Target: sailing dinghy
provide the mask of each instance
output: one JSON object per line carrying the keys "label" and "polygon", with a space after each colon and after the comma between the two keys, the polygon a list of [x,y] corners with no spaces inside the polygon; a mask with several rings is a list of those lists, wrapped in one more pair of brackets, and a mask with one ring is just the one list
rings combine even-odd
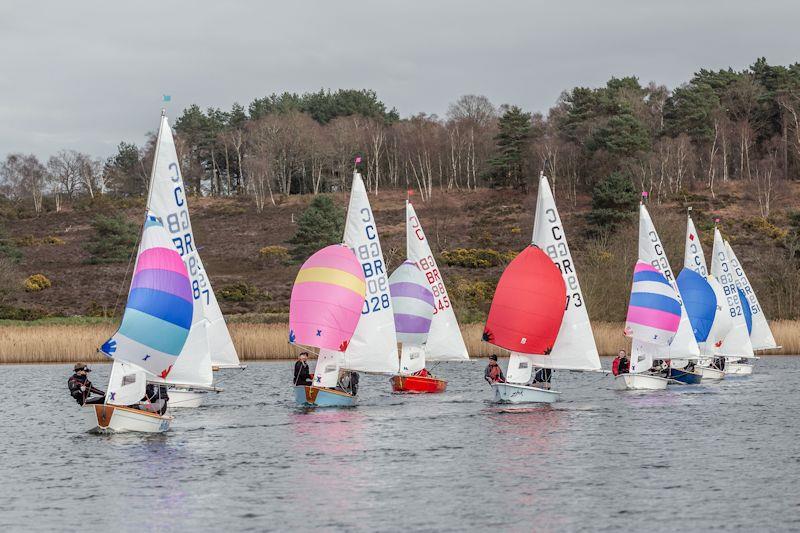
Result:
{"label": "sailing dinghy", "polygon": [[[727,239],[724,243],[726,252],[732,269],[737,289],[737,293],[742,304],[745,319],[748,329],[753,351],[768,350],[780,348],[776,342],[762,307],[760,306],[757,296],[744,271],[743,267],[736,256]],[[726,371],[736,375],[748,375],[753,373],[753,364],[742,360],[726,363]]]}
{"label": "sailing dinghy", "polygon": [[540,174],[532,243],[508,264],[499,281],[484,331],[484,340],[511,351],[505,383],[492,383],[495,401],[517,403],[529,402],[550,403],[557,401],[561,393],[549,388],[550,382],[528,384],[534,376],[534,367],[552,370],[601,371],[601,365],[582,293],[563,227],[548,180],[544,175]]}
{"label": "sailing dinghy", "polygon": [[153,406],[142,400],[145,395],[147,383],[164,383],[155,378],[166,379],[179,360],[190,333],[194,310],[190,278],[186,267],[160,219],[148,212],[145,220],[134,273],[121,325],[115,334],[100,347],[99,351],[114,360],[104,404],[87,405],[82,408],[97,431],[125,432],[129,431],[154,433],[167,431],[173,417],[158,412]]}
{"label": "sailing dinghy", "polygon": [[[294,283],[290,301],[289,342],[328,351],[327,353],[340,354],[346,350],[361,316],[366,288],[364,273],[352,250],[345,245],[331,245],[313,254],[302,266]],[[355,404],[355,395],[337,388],[342,360],[340,356],[331,357],[320,355],[317,361],[312,385],[295,385],[295,396],[297,403],[321,406],[350,406]]]}
{"label": "sailing dinghy", "polygon": [[[355,404],[356,393],[328,394],[329,390],[317,392],[314,397],[311,393],[316,386],[336,387],[340,377],[351,381],[353,373],[362,372],[392,375],[398,372],[397,340],[387,272],[375,221],[364,184],[360,174],[355,172],[353,178],[344,234],[344,243],[355,254],[365,281],[365,293],[361,303],[360,317],[349,342],[342,345],[321,347],[315,370],[314,385],[308,390],[300,391],[300,387],[295,387],[295,399],[298,404],[321,406],[351,406]],[[348,389],[347,383],[339,383],[339,389]]]}
{"label": "sailing dinghy", "polygon": [[656,359],[666,359],[670,346],[678,331],[681,320],[681,303],[673,286],[661,272],[651,264],[639,259],[635,266],[631,293],[626,322],[625,335],[632,338],[631,362],[629,372],[620,374],[615,377],[617,388],[639,390],[664,390],[670,380],[648,372]]}
{"label": "sailing dinghy", "polygon": [[147,205],[151,212],[161,219],[189,272],[194,306],[193,323],[184,351],[167,378],[162,381],[169,385],[170,407],[198,407],[210,391],[220,392],[213,385],[213,370],[224,368],[245,368],[241,364],[211,284],[199,254],[190,219],[187,195],[180,168],[172,132],[166,116],[162,112],[149,188]]}
{"label": "sailing dinghy", "polygon": [[725,372],[709,365],[711,360],[718,355],[725,337],[732,326],[729,309],[725,300],[723,289],[713,276],[709,275],[699,236],[690,213],[687,216],[687,228],[685,246],[684,267],[678,277],[677,284],[701,354],[701,359],[696,368],[704,380],[720,380],[724,378]]}
{"label": "sailing dinghy", "polygon": [[650,265],[665,277],[681,304],[681,316],[678,330],[670,344],[657,349],[652,346],[642,345],[638,347],[634,346],[634,351],[640,351],[646,347],[651,348],[659,354],[653,360],[669,361],[668,368],[668,377],[672,378],[674,383],[693,384],[700,383],[702,376],[697,370],[691,370],[691,363],[696,363],[700,358],[700,351],[687,313],[683,304],[676,277],[671,268],[665,251],[646,206],[641,201],[639,214],[638,260]]}
{"label": "sailing dinghy", "polygon": [[751,309],[743,304],[744,294],[741,299],[736,283],[736,276],[719,229],[715,225],[711,273],[722,286],[732,321],[732,327],[724,339],[720,352],[726,359],[724,371],[729,375],[735,375],[739,373],[752,373],[752,365],[739,363],[741,359],[751,360],[756,357],[754,353],[746,318],[746,314]]}
{"label": "sailing dinghy", "polygon": [[[404,267],[408,280],[398,281],[396,288],[392,279],[400,270],[396,271],[389,279],[398,338],[402,343],[399,373],[391,378],[393,392],[433,393],[446,391],[447,381],[430,374],[426,367],[428,362],[453,361],[467,361],[469,356],[455,314],[442,277],[419,220],[411,202],[406,201],[406,229],[408,262],[416,266],[421,276],[416,275],[410,267]],[[426,325],[426,319],[430,323],[425,343],[404,342],[402,329],[413,329],[412,334],[422,330]],[[414,324],[402,324],[410,320]],[[426,304],[432,301],[432,308]],[[432,314],[428,319],[429,309]]]}

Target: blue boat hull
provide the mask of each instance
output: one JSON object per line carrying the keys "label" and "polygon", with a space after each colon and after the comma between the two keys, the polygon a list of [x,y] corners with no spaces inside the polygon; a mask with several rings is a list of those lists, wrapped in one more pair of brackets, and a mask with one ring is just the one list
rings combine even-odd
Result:
{"label": "blue boat hull", "polygon": [[337,390],[310,386],[294,386],[295,400],[298,405],[322,407],[351,407],[355,405],[356,401],[356,397]]}
{"label": "blue boat hull", "polygon": [[669,378],[682,383],[682,384],[693,385],[700,384],[702,379],[702,374],[693,372],[689,372],[681,369],[669,368]]}

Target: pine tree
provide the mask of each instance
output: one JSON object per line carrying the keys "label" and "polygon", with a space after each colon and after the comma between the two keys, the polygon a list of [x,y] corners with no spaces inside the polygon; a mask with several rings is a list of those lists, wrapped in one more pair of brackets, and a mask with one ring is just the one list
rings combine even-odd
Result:
{"label": "pine tree", "polygon": [[344,219],[345,215],[343,210],[333,202],[329,196],[320,195],[315,197],[311,203],[301,215],[297,223],[297,231],[289,242],[294,245],[291,255],[297,260],[304,260],[312,254],[324,247],[333,244],[342,242]]}
{"label": "pine tree", "polygon": [[590,233],[599,234],[614,231],[619,224],[629,219],[635,211],[639,197],[630,179],[621,174],[615,172],[599,182],[594,188],[592,199],[592,209],[587,218],[592,227]]}
{"label": "pine tree", "polygon": [[492,187],[504,186],[525,189],[527,184],[526,175],[526,156],[531,130],[531,114],[524,112],[517,106],[512,106],[507,109],[498,122],[499,131],[495,138],[497,154],[488,161],[490,167],[487,176]]}

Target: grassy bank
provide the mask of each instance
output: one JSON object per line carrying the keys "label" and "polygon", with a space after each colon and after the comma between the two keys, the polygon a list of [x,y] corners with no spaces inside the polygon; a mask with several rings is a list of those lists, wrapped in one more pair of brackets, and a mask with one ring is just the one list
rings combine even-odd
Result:
{"label": "grassy bank", "polygon": [[[31,322],[3,322],[0,326],[0,363],[49,363],[72,362],[79,360],[94,362],[106,360],[94,350],[115,331],[116,325],[111,321],[99,319],[63,319]],[[281,359],[292,357],[299,350],[287,344],[287,324],[249,323],[233,322],[229,327],[238,352],[242,360],[258,360]],[[629,342],[621,334],[622,324],[617,323],[597,322],[593,325],[595,338],[601,355],[614,355],[620,347],[629,348]],[[800,354],[800,321],[774,321],[771,326],[777,341],[784,348],[768,353],[775,354]],[[492,353],[503,352],[481,341],[482,324],[467,324],[462,327],[467,347],[472,357],[485,357]]]}

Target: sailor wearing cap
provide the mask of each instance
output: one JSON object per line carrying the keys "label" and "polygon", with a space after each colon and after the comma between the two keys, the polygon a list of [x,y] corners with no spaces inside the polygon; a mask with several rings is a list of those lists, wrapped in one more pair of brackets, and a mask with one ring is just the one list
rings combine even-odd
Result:
{"label": "sailor wearing cap", "polygon": [[[74,373],[68,380],[68,386],[71,396],[76,400],[79,405],[103,403],[105,398],[105,392],[93,387],[88,378],[88,374],[92,370],[84,363],[76,363],[74,366]],[[94,398],[90,398],[92,393],[100,395]]]}

